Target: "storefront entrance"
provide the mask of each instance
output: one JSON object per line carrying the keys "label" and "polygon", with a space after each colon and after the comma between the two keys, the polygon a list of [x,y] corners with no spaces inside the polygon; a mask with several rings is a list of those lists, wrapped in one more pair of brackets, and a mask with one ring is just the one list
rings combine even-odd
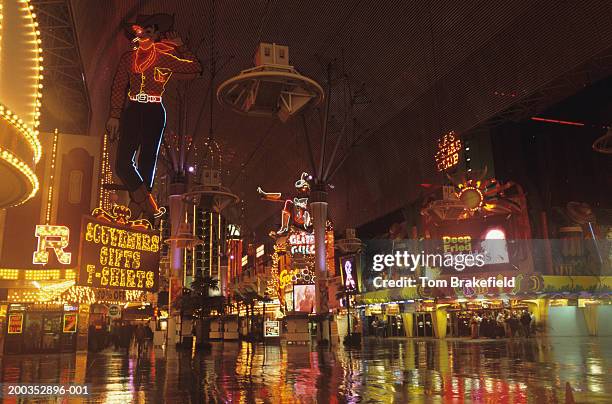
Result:
{"label": "storefront entrance", "polygon": [[430,313],[414,313],[415,319],[413,323],[413,336],[418,337],[433,337],[434,335],[432,318]]}
{"label": "storefront entrance", "polygon": [[389,330],[389,335],[392,336],[404,336],[406,335],[402,319],[400,315],[390,315],[388,316],[387,316],[389,324],[390,329]]}
{"label": "storefront entrance", "polygon": [[450,330],[448,335],[454,337],[471,337],[470,321],[472,316],[471,312],[467,311],[459,311],[449,311],[449,326]]}
{"label": "storefront entrance", "polygon": [[[455,337],[471,337],[471,320],[476,314],[481,319],[479,325],[479,336],[493,338],[518,334],[521,328],[518,318],[519,319],[523,311],[528,309],[527,304],[517,300],[513,300],[505,303],[500,300],[489,300],[489,301],[454,303],[448,309],[448,326],[449,324],[448,336]],[[497,318],[499,313],[503,313],[503,324],[498,323]]]}
{"label": "storefront entrance", "polygon": [[51,305],[43,307],[20,305],[10,305],[7,317],[7,326],[3,331],[5,335],[4,353],[8,354],[37,353],[54,353],[74,351],[76,346],[76,323],[77,315],[76,308],[59,305]]}

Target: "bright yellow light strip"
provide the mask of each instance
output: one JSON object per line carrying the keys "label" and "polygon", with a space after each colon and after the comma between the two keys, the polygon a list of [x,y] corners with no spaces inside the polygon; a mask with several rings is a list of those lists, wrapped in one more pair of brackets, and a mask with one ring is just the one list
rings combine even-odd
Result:
{"label": "bright yellow light strip", "polygon": [[213,275],[212,268],[213,252],[212,247],[213,249],[213,216],[211,211],[210,215],[210,219],[209,223],[210,227],[209,238],[209,276],[212,277]]}
{"label": "bright yellow light strip", "polygon": [[[0,0],[0,57],[1,59],[2,51],[1,47],[2,43],[2,30],[3,14],[3,7],[2,0]],[[0,58],[0,62],[1,64],[1,60]]]}
{"label": "bright yellow light strip", "polygon": [[[21,118],[11,112],[8,107],[0,104],[0,115],[8,122],[18,129],[29,143],[33,151],[35,163],[38,163],[42,154],[42,148],[39,140],[37,136],[39,132],[35,129],[39,126],[40,108],[42,95],[40,91],[43,85],[39,83],[43,79],[42,73],[43,69],[42,62],[43,58],[42,53],[40,34],[36,20],[36,16],[33,12],[34,7],[30,5],[29,0],[18,0],[25,7],[21,10],[25,12],[26,25],[32,29],[31,33],[35,39],[32,44],[34,56],[32,60],[34,64],[34,85],[36,97],[34,108],[34,121],[33,127],[29,127]],[[2,18],[2,13],[0,8],[0,21]],[[37,191],[39,187],[35,187]]]}
{"label": "bright yellow light strip", "polygon": [[26,270],[25,276],[25,280],[35,281],[44,280],[59,280],[61,277],[61,269],[52,269],[50,270]]}
{"label": "bright yellow light strip", "polygon": [[106,176],[105,178],[105,159],[107,144],[107,137],[105,132],[102,140],[103,141],[101,158],[100,167],[99,188],[98,203],[98,207],[104,209],[106,208],[105,200],[106,198],[106,193],[104,188]]}
{"label": "bright yellow light strip", "polygon": [[39,182],[37,177],[34,172],[29,166],[14,155],[11,152],[0,147],[0,158],[4,160],[16,168],[25,175],[30,182],[32,190],[28,196],[17,204],[19,205],[25,202],[34,196],[38,192],[39,186]]}
{"label": "bright yellow light strip", "polygon": [[36,89],[36,101],[34,115],[34,128],[38,127],[40,114],[40,99],[42,96],[40,90],[43,86],[39,83],[42,79],[42,73],[43,69],[42,64],[43,58],[42,53],[40,33],[36,19],[36,15],[34,12],[34,6],[30,4],[30,0],[19,0],[24,6],[25,18],[27,21],[27,26],[31,28],[31,33],[34,37],[32,43],[34,56],[32,60],[34,62],[35,78],[34,88]]}
{"label": "bright yellow light strip", "polygon": [[60,280],[76,280],[76,273],[74,269],[64,269],[64,276],[61,276],[62,269],[34,269],[0,268],[0,280],[24,280],[37,281]]}
{"label": "bright yellow light strip", "polygon": [[49,224],[51,216],[53,195],[54,179],[54,172],[55,168],[56,156],[58,137],[58,132],[57,127],[54,132],[54,137],[53,142],[51,163],[51,167],[48,192],[47,200],[46,215],[46,224]]}
{"label": "bright yellow light strip", "polygon": [[3,280],[18,280],[20,271],[17,269],[0,269],[0,279]]}
{"label": "bright yellow light strip", "polygon": [[21,118],[20,118],[5,106],[0,103],[0,116],[10,124],[16,128],[24,137],[28,142],[33,151],[34,155],[35,163],[38,163],[41,157],[42,151],[42,147],[40,142],[37,136],[38,131],[31,128],[26,125]]}
{"label": "bright yellow light strip", "polygon": [[101,156],[99,190],[98,203],[99,207],[106,210],[110,210],[111,208],[110,192],[104,188],[105,184],[109,184],[113,182],[112,174],[112,170],[110,168],[108,148],[108,137],[106,133],[103,136],[102,154]]}
{"label": "bright yellow light strip", "polygon": [[217,273],[218,279],[221,279],[221,216],[222,215],[218,214],[218,226],[217,233],[218,237],[217,250]]}
{"label": "bright yellow light strip", "polygon": [[[90,287],[74,285],[70,287],[59,296],[53,299],[53,303],[66,304],[76,304],[74,303],[85,304],[101,303],[110,304],[124,304],[127,302],[146,302],[146,295],[144,292],[137,290],[125,290],[125,300],[121,301],[117,301],[106,299],[101,299],[97,297],[95,291]],[[11,299],[10,294],[8,299]]]}
{"label": "bright yellow light strip", "polygon": [[25,290],[12,290],[8,296],[8,301],[18,303],[32,303],[37,301],[39,294],[38,290],[31,290],[33,291]]}

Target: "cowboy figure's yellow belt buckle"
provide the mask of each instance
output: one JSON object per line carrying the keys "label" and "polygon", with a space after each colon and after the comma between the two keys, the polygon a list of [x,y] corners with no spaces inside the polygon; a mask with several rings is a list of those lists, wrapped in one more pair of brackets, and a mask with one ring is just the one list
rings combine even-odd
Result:
{"label": "cowboy figure's yellow belt buckle", "polygon": [[141,103],[147,103],[148,101],[148,95],[144,93],[140,93],[136,96],[136,100]]}

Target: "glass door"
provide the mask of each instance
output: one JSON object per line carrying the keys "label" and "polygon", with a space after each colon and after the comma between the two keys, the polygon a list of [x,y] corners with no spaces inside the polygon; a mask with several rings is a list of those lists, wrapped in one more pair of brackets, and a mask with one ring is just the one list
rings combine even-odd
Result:
{"label": "glass door", "polygon": [[41,351],[43,314],[39,312],[28,312],[25,319],[24,339],[23,344],[25,353],[37,352]]}
{"label": "glass door", "polygon": [[414,336],[419,337],[433,337],[433,326],[431,317],[431,313],[415,313],[414,330]]}
{"label": "glass door", "polygon": [[41,350],[45,352],[59,352],[60,350],[62,326],[62,312],[48,312],[43,314],[42,320],[43,328],[42,337]]}

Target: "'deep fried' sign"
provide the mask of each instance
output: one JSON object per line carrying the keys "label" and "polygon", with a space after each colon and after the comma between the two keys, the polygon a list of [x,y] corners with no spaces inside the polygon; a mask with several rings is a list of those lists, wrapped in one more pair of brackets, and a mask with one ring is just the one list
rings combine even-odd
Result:
{"label": "'deep fried' sign", "polygon": [[152,291],[157,290],[159,277],[158,270],[159,266],[161,242],[159,234],[156,232],[98,220],[90,216],[84,216],[82,221],[80,258],[79,269],[79,285],[98,288]]}

